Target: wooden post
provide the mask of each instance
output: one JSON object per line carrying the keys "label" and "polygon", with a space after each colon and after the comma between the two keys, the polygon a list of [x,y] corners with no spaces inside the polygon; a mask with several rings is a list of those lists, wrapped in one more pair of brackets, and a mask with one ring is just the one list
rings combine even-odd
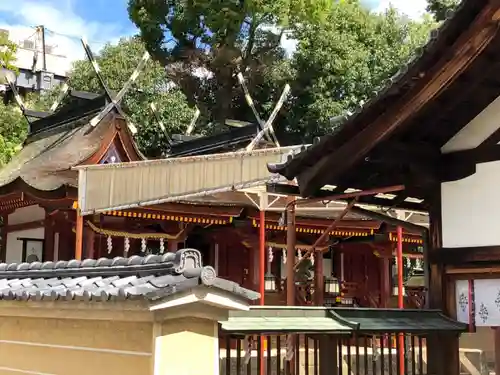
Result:
{"label": "wooden post", "polygon": [[265,238],[265,211],[260,209],[259,218],[260,223],[259,232],[259,283],[258,281],[259,287],[259,293],[261,294],[260,301],[260,305],[265,305],[265,275],[266,261]]}
{"label": "wooden post", "polygon": [[380,269],[381,291],[381,308],[387,308],[391,293],[391,289],[390,258],[386,256],[380,257]]}
{"label": "wooden post", "polygon": [[[327,335],[321,335],[319,338],[319,375],[330,375],[337,374],[339,368],[338,357],[339,357],[338,352],[339,348],[338,343],[338,339],[332,334]],[[307,369],[305,373],[308,373]]]}
{"label": "wooden post", "polygon": [[[404,309],[403,283],[403,250],[402,227],[398,225],[397,230],[397,262],[398,284],[398,309]],[[404,374],[405,361],[404,354],[404,335],[400,332],[398,339],[399,340],[400,354],[398,359],[399,361],[399,374]]]}
{"label": "wooden post", "polygon": [[[427,340],[427,350],[428,374],[458,375],[460,370],[459,351],[459,339],[458,335],[448,335],[445,337],[442,335],[431,335]],[[427,201],[430,207],[429,214],[430,226],[428,242],[429,246],[424,248],[424,252],[425,259],[429,259],[428,253],[438,251],[442,246],[442,230],[441,207],[441,186],[437,185]],[[432,309],[439,309],[448,314],[446,303],[446,284],[444,281],[444,269],[442,264],[426,264],[423,266],[428,267],[429,277],[429,289],[428,293],[429,301],[428,307]]]}
{"label": "wooden post", "polygon": [[287,249],[286,278],[286,282],[287,306],[291,306],[295,305],[295,272],[294,268],[295,264],[296,241],[295,214],[295,198],[291,197],[288,199],[287,214]]}
{"label": "wooden post", "polygon": [[494,330],[494,349],[495,369],[495,374],[500,374],[500,327],[495,327]]}
{"label": "wooden post", "polygon": [[[266,240],[265,235],[265,211],[261,208],[259,215],[259,220],[260,224],[259,231],[259,292],[261,296],[260,299],[260,305],[265,305],[265,279],[266,257],[266,253],[265,244]],[[261,370],[259,375],[265,374],[264,366],[264,353],[265,349],[264,344],[264,337],[262,334],[260,337],[260,347],[259,360],[261,364],[260,368]]]}
{"label": "wooden post", "polygon": [[50,261],[54,260],[54,222],[52,217],[48,213],[47,209],[45,209],[44,232],[44,248],[43,261]]}
{"label": "wooden post", "polygon": [[314,278],[315,285],[314,292],[314,298],[316,306],[324,306],[324,281],[323,258],[323,251],[315,251]]}
{"label": "wooden post", "polygon": [[3,223],[1,230],[1,234],[0,255],[0,262],[6,262],[7,244],[7,229],[6,231],[8,224],[8,214],[4,214],[2,215]]}
{"label": "wooden post", "polygon": [[82,260],[83,238],[83,217],[78,207],[75,211],[76,211],[76,222],[75,255],[75,259],[80,260]]}
{"label": "wooden post", "polygon": [[85,258],[92,259],[95,257],[95,244],[94,246],[95,240],[95,233],[92,229],[88,227],[84,227],[84,240],[83,245],[84,243],[84,251],[83,253]]}
{"label": "wooden post", "polygon": [[172,240],[168,240],[167,242],[167,246],[168,252],[176,252],[178,249],[178,241]]}

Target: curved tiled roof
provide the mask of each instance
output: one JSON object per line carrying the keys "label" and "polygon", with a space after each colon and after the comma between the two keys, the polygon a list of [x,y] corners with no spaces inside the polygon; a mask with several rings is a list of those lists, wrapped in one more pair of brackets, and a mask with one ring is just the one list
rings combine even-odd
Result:
{"label": "curved tiled roof", "polygon": [[258,299],[260,294],[241,287],[236,283],[218,278],[214,269],[209,266],[203,266],[200,251],[193,249],[183,249],[173,253],[166,253],[162,255],[134,256],[128,258],[118,257],[111,259],[105,258],[67,261],[0,264],[0,299],[6,300],[37,301],[47,300],[51,301],[60,300],[101,301],[135,299],[146,299],[153,300],[201,285],[213,287],[227,291],[248,299]]}

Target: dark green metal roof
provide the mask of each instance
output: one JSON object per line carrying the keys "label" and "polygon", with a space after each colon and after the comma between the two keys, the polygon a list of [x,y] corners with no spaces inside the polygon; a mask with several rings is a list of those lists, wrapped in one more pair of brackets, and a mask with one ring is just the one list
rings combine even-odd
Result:
{"label": "dark green metal roof", "polygon": [[407,333],[462,332],[467,329],[467,325],[453,320],[447,317],[438,310],[396,309],[337,308],[290,306],[252,306],[249,311],[230,311],[228,320],[220,322],[224,331],[236,334],[261,333],[284,333],[288,332],[303,333],[334,333],[338,334],[367,333],[380,333],[403,332]]}
{"label": "dark green metal roof", "polygon": [[324,333],[351,334],[353,330],[359,326],[355,323],[345,322],[340,318],[334,320],[327,309],[322,307],[282,306],[256,306],[251,308],[250,311],[230,311],[228,320],[220,322],[223,330],[227,332],[238,334],[251,333],[282,333],[286,332],[303,333]]}
{"label": "dark green metal roof", "polygon": [[377,332],[409,332],[416,333],[441,332],[451,331],[458,332],[462,332],[467,329],[467,325],[453,320],[447,317],[439,310],[396,309],[380,309],[358,308],[334,308],[329,310],[333,319],[341,319],[353,323],[359,324],[359,331],[364,333]]}

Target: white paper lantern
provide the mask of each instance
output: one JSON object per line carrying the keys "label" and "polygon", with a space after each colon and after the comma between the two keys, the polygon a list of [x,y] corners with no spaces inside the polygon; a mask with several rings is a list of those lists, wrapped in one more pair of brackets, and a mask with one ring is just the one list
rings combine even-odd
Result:
{"label": "white paper lantern", "polygon": [[273,252],[273,251],[272,247],[269,247],[268,250],[268,262],[271,263],[272,263],[274,257]]}
{"label": "white paper lantern", "polygon": [[112,250],[112,238],[113,237],[109,236],[107,238],[107,246],[108,254],[111,254]]}

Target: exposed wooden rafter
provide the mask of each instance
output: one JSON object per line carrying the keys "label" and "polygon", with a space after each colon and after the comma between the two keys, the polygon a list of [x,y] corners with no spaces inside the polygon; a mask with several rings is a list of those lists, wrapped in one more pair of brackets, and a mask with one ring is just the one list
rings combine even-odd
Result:
{"label": "exposed wooden rafter", "polygon": [[[390,199],[377,197],[372,195],[360,196],[358,195],[358,203],[361,204],[371,205],[380,207],[405,209],[413,211],[425,211],[425,203],[418,203],[405,200],[401,202],[397,198]],[[266,185],[267,192],[270,193],[287,195],[300,196],[300,192],[298,187],[293,185],[276,183],[271,183]],[[314,199],[319,200],[330,200],[336,191],[346,191],[341,189],[336,190],[321,190],[315,194]],[[341,198],[342,193],[341,193],[334,199],[347,199],[345,198]],[[405,199],[407,199],[406,194],[403,190],[400,194],[405,195]],[[414,197],[418,199],[422,197]]]}

